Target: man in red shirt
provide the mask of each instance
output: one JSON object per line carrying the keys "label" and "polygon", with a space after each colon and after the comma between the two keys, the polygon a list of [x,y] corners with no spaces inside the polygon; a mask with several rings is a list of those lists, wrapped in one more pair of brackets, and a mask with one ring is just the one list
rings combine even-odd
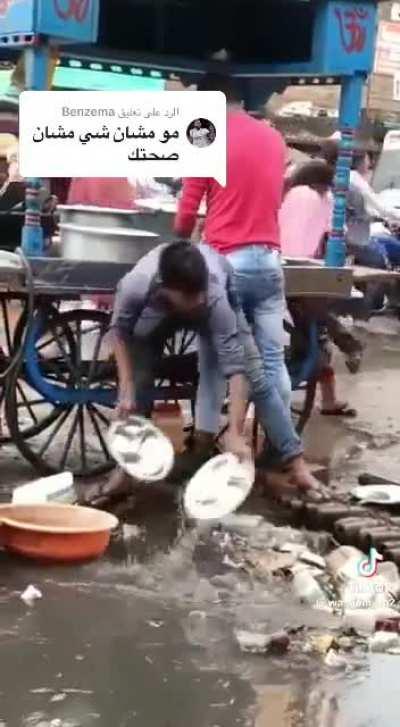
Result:
{"label": "man in red shirt", "polygon": [[[288,483],[302,490],[317,489],[318,484],[309,471],[304,459],[302,444],[294,428],[290,411],[291,385],[284,357],[284,337],[283,320],[285,309],[284,278],[281,265],[278,214],[282,199],[286,161],[286,146],[279,132],[260,121],[255,120],[244,111],[232,79],[222,73],[207,74],[197,88],[201,91],[222,91],[227,99],[227,185],[224,189],[213,179],[188,178],[184,180],[183,190],[175,223],[175,232],[182,237],[190,237],[195,224],[200,203],[206,197],[207,211],[203,235],[205,242],[227,257],[234,270],[236,293],[252,328],[263,362],[268,391],[264,421],[268,420],[267,437],[286,475],[278,481]],[[206,432],[210,437],[218,431],[221,406],[225,391],[212,351],[200,345],[199,357],[202,374],[197,403],[196,424],[197,440],[204,442]],[[215,393],[213,411],[209,407],[210,397],[204,397],[204,386]]]}

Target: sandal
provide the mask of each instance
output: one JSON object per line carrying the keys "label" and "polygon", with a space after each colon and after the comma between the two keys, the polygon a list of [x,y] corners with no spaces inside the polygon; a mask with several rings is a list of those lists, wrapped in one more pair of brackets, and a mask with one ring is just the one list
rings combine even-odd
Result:
{"label": "sandal", "polygon": [[357,417],[358,413],[356,409],[349,407],[348,404],[342,404],[344,405],[337,406],[332,409],[321,409],[319,413],[323,416],[341,416],[349,418],[353,418]]}

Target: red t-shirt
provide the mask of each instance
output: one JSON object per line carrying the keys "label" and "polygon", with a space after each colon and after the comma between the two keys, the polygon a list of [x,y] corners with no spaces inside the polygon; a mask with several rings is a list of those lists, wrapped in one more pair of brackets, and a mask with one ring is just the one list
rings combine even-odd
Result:
{"label": "red t-shirt", "polygon": [[227,128],[227,185],[224,189],[212,178],[188,178],[184,180],[182,194],[175,222],[175,233],[184,236],[190,236],[194,226],[199,206],[204,196],[206,196],[207,213],[204,228],[204,241],[222,253],[228,253],[245,244],[268,244],[279,249],[280,245],[278,214],[282,201],[286,156],[286,149],[284,141],[280,133],[262,121],[256,120],[241,110],[228,111]]}

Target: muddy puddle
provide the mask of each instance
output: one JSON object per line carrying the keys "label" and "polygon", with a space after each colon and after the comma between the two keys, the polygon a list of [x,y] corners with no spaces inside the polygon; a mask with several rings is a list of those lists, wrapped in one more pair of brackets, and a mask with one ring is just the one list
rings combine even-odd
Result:
{"label": "muddy puddle", "polygon": [[[385,659],[390,658],[391,672],[397,663],[396,657],[377,657],[375,665],[366,659],[355,669],[344,672],[326,668],[319,657],[302,649],[309,630],[328,631],[336,628],[335,618],[297,603],[290,588],[282,579],[266,584],[241,575],[224,559],[224,532],[212,533],[209,528],[182,530],[173,501],[162,501],[137,508],[128,516],[106,559],[78,567],[44,567],[1,556],[2,584],[0,591],[1,610],[0,725],[10,727],[181,727],[366,727],[391,727],[399,698],[395,692],[396,678],[390,690]],[[240,652],[235,636],[237,629],[266,629],[272,633],[290,626],[292,643],[288,652],[263,655]],[[288,537],[301,541],[301,533],[265,522],[247,537],[259,546],[282,543]],[[391,695],[387,722],[381,709],[374,718],[370,699],[379,678],[380,690]],[[30,607],[20,600],[19,593],[32,582],[44,595]]]}
{"label": "muddy puddle", "polygon": [[[328,668],[320,657],[302,648],[309,630],[333,633],[337,624],[328,614],[299,605],[285,580],[264,584],[242,576],[224,560],[219,541],[207,531],[183,530],[174,498],[154,491],[124,519],[122,533],[103,560],[93,564],[66,568],[36,566],[0,554],[1,579],[0,584],[0,727],[397,727],[400,723],[399,656],[366,653],[356,668],[344,669]],[[337,355],[339,395],[360,411],[355,421],[334,421],[315,415],[305,434],[309,458],[328,467],[331,484],[346,489],[356,484],[359,472],[368,470],[400,479],[399,418],[399,321],[378,321],[373,332],[360,328],[360,336],[369,344],[364,366],[357,378],[346,374],[342,359]],[[263,629],[273,633],[289,626],[291,646],[286,653],[253,654],[240,652],[234,633],[239,629]],[[2,499],[8,499],[11,484],[28,481],[32,472],[8,446],[2,450],[5,477]],[[261,512],[270,523],[259,538],[268,546],[282,524],[277,514],[251,501],[251,512]],[[29,608],[18,596],[31,583],[42,591],[43,598]],[[324,546],[315,541],[316,550]]]}

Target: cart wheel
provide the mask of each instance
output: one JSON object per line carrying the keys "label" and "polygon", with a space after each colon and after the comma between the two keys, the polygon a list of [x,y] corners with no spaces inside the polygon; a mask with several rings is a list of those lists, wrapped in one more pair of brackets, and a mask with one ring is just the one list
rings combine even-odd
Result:
{"label": "cart wheel", "polygon": [[[105,434],[110,423],[110,410],[116,399],[115,366],[110,362],[104,339],[109,323],[109,315],[101,311],[78,310],[61,313],[55,312],[49,319],[47,311],[39,310],[27,342],[24,369],[24,380],[21,384],[21,372],[15,371],[8,383],[6,403],[7,420],[11,437],[22,454],[41,474],[50,474],[69,469],[75,476],[90,477],[105,473],[114,466],[108,451]],[[24,423],[32,407],[32,396],[36,398],[35,414],[38,420],[27,435]]]}
{"label": "cart wheel", "polygon": [[[46,429],[58,418],[59,412],[57,407],[49,409],[48,403],[45,398],[29,385],[25,377],[25,368],[22,364],[17,372],[13,372],[6,386],[6,398],[10,395],[9,385],[13,387],[16,407],[15,415],[18,419],[18,426],[19,436],[25,438],[34,437]],[[68,347],[72,352],[74,345],[74,338],[72,332],[68,329],[63,330],[63,322],[59,320],[59,314],[55,308],[49,306],[41,309],[41,314],[48,319],[48,326],[36,343],[37,354],[48,377],[56,379],[62,375],[63,366],[61,352],[56,343],[56,337],[63,333],[68,342]],[[22,344],[22,338],[26,323],[25,310],[20,317],[16,326],[13,339],[13,351],[17,350]],[[2,443],[10,442],[13,438],[10,427],[9,418],[6,405],[6,416],[9,434],[3,436]]]}
{"label": "cart wheel", "polygon": [[[197,334],[191,330],[184,329],[183,331],[179,331],[169,337],[165,342],[163,354],[156,374],[155,387],[160,392],[162,400],[162,391],[165,384],[175,392],[177,398],[186,399],[190,401],[193,419],[194,419],[194,411],[196,394],[198,383],[198,362],[196,340]],[[184,385],[184,394],[181,386]]]}
{"label": "cart wheel", "polygon": [[[0,300],[1,331],[0,350],[0,375],[4,375],[16,350],[15,343],[15,332],[18,328],[22,331],[26,322],[26,307],[25,302],[20,296],[10,297],[8,293],[5,295],[1,295]],[[11,439],[5,426],[5,403],[4,405],[7,382],[5,378],[0,378],[0,444],[10,443]],[[10,311],[10,304],[18,302],[22,309],[20,313],[13,333],[13,320],[15,311]]]}
{"label": "cart wheel", "polygon": [[182,356],[196,351],[196,347],[195,343],[197,334],[194,331],[186,329],[182,331],[179,331],[166,340],[164,350],[164,356]]}

